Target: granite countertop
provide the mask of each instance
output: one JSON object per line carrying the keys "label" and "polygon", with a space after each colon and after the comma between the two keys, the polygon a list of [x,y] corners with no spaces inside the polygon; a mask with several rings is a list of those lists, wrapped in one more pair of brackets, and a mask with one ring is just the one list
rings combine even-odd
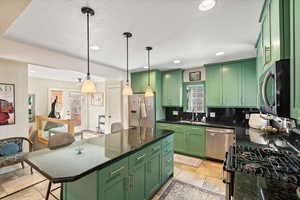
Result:
{"label": "granite countertop", "polygon": [[201,126],[212,127],[219,128],[223,128],[234,129],[240,127],[239,125],[231,125],[219,123],[203,122],[192,122],[194,123],[187,121],[176,121],[162,120],[158,120],[157,123],[164,123],[177,124],[186,125]]}
{"label": "granite countertop", "polygon": [[[296,191],[297,185],[288,183],[284,183],[280,181],[268,178],[257,176],[255,176],[239,172],[235,172],[234,183],[235,183],[234,194],[234,198],[237,200],[255,200],[259,199],[266,200],[297,200]],[[297,153],[294,149],[288,146],[287,141],[292,137],[282,133],[267,133],[263,131],[249,128],[236,128],[235,132],[236,134],[236,145],[255,146],[262,146],[275,148],[281,150],[285,150]],[[264,199],[262,198],[262,194],[264,195]]]}
{"label": "granite countertop", "polygon": [[[30,153],[26,157],[25,161],[31,166],[42,174],[54,183],[69,182],[74,181],[106,166],[124,157],[129,155],[150,144],[174,133],[175,132],[171,131],[153,128],[132,128],[115,133],[78,141],[68,146],[54,150],[46,149]],[[79,148],[82,149],[83,154],[77,154]]]}

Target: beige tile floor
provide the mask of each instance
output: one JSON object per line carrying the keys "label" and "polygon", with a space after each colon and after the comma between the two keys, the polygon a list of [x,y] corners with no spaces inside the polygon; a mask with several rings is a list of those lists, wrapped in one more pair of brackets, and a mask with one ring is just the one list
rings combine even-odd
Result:
{"label": "beige tile floor", "polygon": [[[222,182],[221,178],[222,174],[222,164],[210,161],[203,161],[200,166],[196,168],[183,164],[175,163],[174,170],[174,178],[179,180],[211,191],[217,193],[221,194],[225,194],[225,186]],[[0,175],[0,199],[7,194],[29,185],[33,183],[45,179],[35,171],[33,175],[30,174],[29,166],[24,169],[19,169],[13,172],[8,173]],[[44,182],[34,186],[26,190],[13,195],[2,200],[41,200],[45,199],[48,181],[44,181]],[[171,182],[169,181],[153,198],[152,200],[158,200],[160,196]],[[59,197],[59,190],[54,193]],[[50,200],[54,200],[54,198],[50,196]],[[213,198],[208,198],[210,200]]]}

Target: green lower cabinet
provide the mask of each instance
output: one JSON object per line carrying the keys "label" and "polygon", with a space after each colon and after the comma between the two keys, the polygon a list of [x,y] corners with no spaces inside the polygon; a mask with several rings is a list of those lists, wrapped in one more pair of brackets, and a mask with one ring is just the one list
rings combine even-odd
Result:
{"label": "green lower cabinet", "polygon": [[184,131],[183,130],[179,130],[178,132],[178,129],[175,133],[174,148],[175,151],[178,152],[184,153],[186,150],[186,135]]}
{"label": "green lower cabinet", "polygon": [[101,184],[99,190],[101,191],[99,196],[101,200],[110,200],[114,199],[123,200],[127,200],[128,198],[128,187],[129,189],[128,170],[129,160],[130,159],[126,158],[107,167],[102,170],[100,170],[99,181]]}
{"label": "green lower cabinet", "polygon": [[174,140],[173,134],[167,137],[146,147],[127,157],[76,181],[64,184],[64,200],[80,200],[84,199],[93,200],[148,200],[154,195],[170,177],[173,173],[173,164]]}
{"label": "green lower cabinet", "polygon": [[129,176],[129,200],[143,200],[145,197],[145,177],[146,167],[145,163],[143,164],[138,166],[133,168],[134,169],[130,169]]}
{"label": "green lower cabinet", "polygon": [[174,147],[175,152],[181,153],[194,156],[200,157],[204,157],[205,155],[205,128],[201,126],[180,125],[176,124],[158,123],[157,126],[160,127],[168,127],[165,129],[175,130]]}
{"label": "green lower cabinet", "polygon": [[161,151],[159,151],[151,156],[148,161],[147,163],[146,172],[146,182],[145,186],[146,192],[146,199],[148,199],[156,193],[156,192],[159,188],[161,184],[161,167],[162,155]]}
{"label": "green lower cabinet", "polygon": [[93,173],[76,181],[64,184],[64,200],[80,200],[84,199],[95,200],[99,199],[97,198],[98,190],[97,185],[98,173],[96,172]]}

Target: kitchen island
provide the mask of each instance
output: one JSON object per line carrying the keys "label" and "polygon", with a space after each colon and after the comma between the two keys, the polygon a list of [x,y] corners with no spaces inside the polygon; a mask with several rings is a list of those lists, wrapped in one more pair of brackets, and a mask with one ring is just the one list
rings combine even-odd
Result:
{"label": "kitchen island", "polygon": [[26,158],[26,162],[31,166],[42,174],[53,183],[63,183],[63,194],[65,200],[82,200],[82,199],[95,200],[150,199],[173,174],[173,131],[164,130],[156,128],[134,128],[115,133],[75,142],[71,145],[55,150],[46,149],[31,153]]}

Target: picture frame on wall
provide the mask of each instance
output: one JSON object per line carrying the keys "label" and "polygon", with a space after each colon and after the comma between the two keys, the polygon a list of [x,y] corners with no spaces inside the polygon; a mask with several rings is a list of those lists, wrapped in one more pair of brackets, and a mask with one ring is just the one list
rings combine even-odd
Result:
{"label": "picture frame on wall", "polygon": [[28,117],[29,123],[31,123],[35,122],[35,94],[29,94],[28,97]]}
{"label": "picture frame on wall", "polygon": [[16,116],[15,109],[15,85],[13,84],[4,83],[0,83],[0,126],[10,125],[14,125],[15,123]]}
{"label": "picture frame on wall", "polygon": [[189,81],[201,81],[201,72],[199,71],[195,71],[197,72],[189,72]]}
{"label": "picture frame on wall", "polygon": [[91,99],[90,104],[94,106],[103,106],[104,104],[104,93],[102,92],[98,92],[100,93],[91,94]]}

